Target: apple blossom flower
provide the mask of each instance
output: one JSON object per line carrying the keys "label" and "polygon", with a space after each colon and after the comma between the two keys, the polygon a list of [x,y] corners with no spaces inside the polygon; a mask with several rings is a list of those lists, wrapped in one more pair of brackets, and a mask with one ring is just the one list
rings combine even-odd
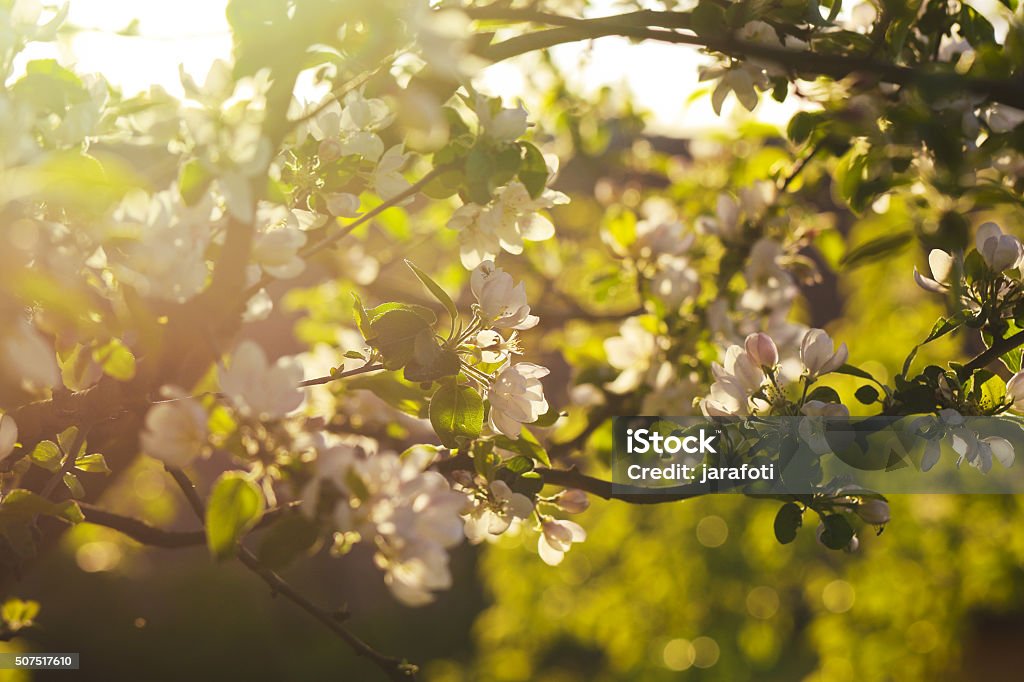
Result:
{"label": "apple blossom flower", "polygon": [[332,193],[325,196],[327,208],[331,215],[338,217],[352,218],[358,216],[361,203],[360,199],[357,195],[349,193]]}
{"label": "apple blossom flower", "polygon": [[[391,147],[380,157],[374,170],[371,175],[371,182],[375,190],[383,201],[388,201],[409,189],[411,185],[400,171],[411,155],[404,152],[402,143]],[[411,196],[402,203],[407,203],[411,201]]]}
{"label": "apple blossom flower", "polygon": [[[710,388],[708,396],[701,401],[700,407],[704,416],[736,416],[749,414],[751,406],[751,399],[763,386],[767,377],[764,370],[742,346],[734,345],[727,349],[723,363],[712,362],[712,372],[716,379]],[[763,401],[759,400],[753,406],[756,410],[764,407]]]}
{"label": "apple blossom flower", "polygon": [[0,461],[6,459],[13,451],[17,443],[18,435],[18,427],[13,417],[5,413],[0,415]]}
{"label": "apple blossom flower", "polygon": [[542,531],[538,541],[538,552],[542,560],[549,565],[555,566],[561,563],[564,558],[565,553],[569,551],[573,543],[580,543],[586,540],[586,531],[578,524],[571,521],[550,519],[542,523]]}
{"label": "apple blossom flower", "polygon": [[244,340],[235,348],[229,368],[220,370],[220,381],[222,390],[243,415],[259,418],[281,418],[301,405],[304,395],[299,387],[303,374],[301,365],[295,358],[283,357],[270,366],[262,347],[250,340]]}
{"label": "apple blossom flower", "polygon": [[53,345],[27,319],[19,318],[14,324],[10,325],[0,340],[0,349],[5,367],[10,374],[37,388],[52,388],[61,385],[61,378]]}
{"label": "apple blossom flower", "polygon": [[529,127],[528,118],[528,113],[521,103],[515,108],[502,108],[499,102],[478,94],[475,103],[475,111],[482,131],[485,136],[499,143],[511,142],[522,136]]}
{"label": "apple blossom flower", "polygon": [[465,535],[472,544],[479,544],[490,537],[500,535],[508,529],[514,520],[528,518],[533,511],[534,505],[530,498],[520,493],[514,493],[504,481],[496,480],[490,484],[487,499],[477,499],[474,507],[465,518]]}
{"label": "apple blossom flower", "polygon": [[361,499],[352,500],[350,515],[355,529],[364,537],[372,538],[377,550],[374,561],[385,573],[385,583],[397,599],[410,606],[426,604],[433,600],[432,592],[451,586],[447,549],[461,542],[465,527],[460,516],[466,504],[466,496],[451,489],[446,479],[438,473],[427,469],[435,453],[427,449],[414,450],[404,459],[393,453],[380,453],[358,460],[352,465],[351,472],[362,484]]}
{"label": "apple blossom flower", "polygon": [[464,267],[471,270],[484,261],[495,259],[502,250],[515,255],[522,253],[524,241],[544,241],[554,236],[554,227],[550,220],[537,212],[569,201],[568,196],[547,188],[535,200],[521,182],[513,180],[507,186],[498,189],[491,201],[485,207],[470,202],[455,210],[447,224],[449,228],[459,231],[460,255]]}
{"label": "apple blossom flower", "polygon": [[271,229],[256,236],[252,249],[252,259],[266,274],[279,279],[290,279],[298,276],[305,268],[305,261],[298,255],[300,250],[308,242],[305,234],[297,229],[289,227]]}
{"label": "apple blossom flower", "polygon": [[797,430],[799,435],[815,454],[820,455],[830,453],[832,449],[826,437],[826,419],[845,418],[850,416],[849,410],[845,405],[814,400],[807,400],[801,409],[804,416],[798,423]]}
{"label": "apple blossom flower", "polygon": [[497,328],[507,328],[519,330],[530,329],[538,324],[539,318],[530,314],[530,307],[527,303],[524,283],[515,284],[512,276],[495,266],[493,261],[487,260],[479,264],[471,274],[470,284],[485,325]]}
{"label": "apple blossom flower", "polygon": [[951,278],[956,261],[953,256],[939,249],[932,249],[928,257],[929,265],[932,277],[927,277],[919,273],[915,266],[914,277],[916,282],[921,288],[934,293],[945,293],[949,291]]}
{"label": "apple blossom flower", "polygon": [[166,387],[161,391],[168,401],[155,403],[148,411],[145,418],[145,425],[140,437],[141,448],[144,453],[170,466],[180,468],[188,465],[199,456],[207,451],[207,440],[208,434],[207,415],[201,404],[178,387]]}
{"label": "apple blossom flower", "polygon": [[651,292],[669,306],[676,310],[685,302],[693,299],[700,293],[700,281],[699,274],[687,258],[665,254],[659,257],[656,262],[656,269],[649,282]]}
{"label": "apple blossom flower", "polygon": [[654,365],[654,360],[659,351],[658,338],[647,329],[641,317],[630,317],[620,325],[619,336],[606,339],[603,344],[610,366],[621,371],[619,376],[605,387],[613,393],[622,394],[630,392],[641,386]]}
{"label": "apple blossom flower", "polygon": [[490,428],[496,432],[517,440],[521,431],[521,425],[534,422],[548,411],[548,404],[543,393],[543,386],[540,379],[549,373],[549,369],[530,363],[518,363],[507,365],[499,371],[487,392],[490,408],[488,417]]}
{"label": "apple blossom flower", "polygon": [[1014,447],[1007,439],[996,436],[980,437],[974,432],[967,428],[961,428],[951,434],[952,447],[959,456],[957,463],[958,467],[964,461],[979,469],[983,473],[988,473],[991,469],[993,459],[997,460],[1003,467],[1009,467],[1013,464],[1015,457]]}
{"label": "apple blossom flower", "polygon": [[335,98],[323,105],[320,113],[309,122],[309,133],[320,143],[318,153],[323,161],[330,162],[342,156],[357,155],[375,163],[385,152],[383,142],[376,132],[391,124],[395,117],[385,102],[375,98],[365,98],[361,90],[355,90],[346,94],[344,108]]}
{"label": "apple blossom flower", "polygon": [[1017,267],[1024,256],[1024,247],[1016,237],[1003,233],[995,223],[987,222],[980,226],[976,234],[975,244],[978,251],[991,269],[998,272]]}
{"label": "apple blossom flower", "polygon": [[848,351],[845,343],[840,344],[839,348],[835,350],[833,341],[823,329],[810,329],[804,336],[800,346],[800,358],[807,372],[810,379],[835,371],[847,361]]}
{"label": "apple blossom flower", "polygon": [[513,355],[522,355],[522,349],[519,343],[517,331],[513,331],[507,340],[494,330],[487,329],[476,333],[476,346],[480,353],[481,360],[486,363],[502,363]]}
{"label": "apple blossom flower", "polygon": [[1010,409],[1016,412],[1024,412],[1024,371],[1019,371],[1012,376],[1006,383],[1006,397],[1009,399]]}

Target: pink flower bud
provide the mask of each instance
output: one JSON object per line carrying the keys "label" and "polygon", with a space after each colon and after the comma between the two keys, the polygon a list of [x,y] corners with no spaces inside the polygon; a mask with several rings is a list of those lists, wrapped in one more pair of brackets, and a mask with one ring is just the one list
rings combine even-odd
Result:
{"label": "pink flower bud", "polygon": [[774,367],[778,362],[778,351],[774,342],[767,334],[758,332],[747,336],[744,345],[747,353],[758,367]]}
{"label": "pink flower bud", "polygon": [[560,508],[568,513],[574,514],[581,513],[589,508],[589,499],[586,493],[578,489],[566,489],[557,495],[556,502]]}

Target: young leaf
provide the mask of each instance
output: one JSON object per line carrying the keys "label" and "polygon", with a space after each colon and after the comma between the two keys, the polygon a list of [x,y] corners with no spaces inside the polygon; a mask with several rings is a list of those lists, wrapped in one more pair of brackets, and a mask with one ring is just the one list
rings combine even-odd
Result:
{"label": "young leaf", "polygon": [[75,468],[83,472],[108,474],[112,472],[107,465],[104,456],[99,453],[94,453],[79,457],[75,463]]}
{"label": "young leaf", "polygon": [[259,521],[263,514],[265,505],[263,496],[256,484],[240,472],[233,471],[222,474],[215,484],[207,506],[205,522],[208,548],[215,558],[222,559],[232,556],[241,537]]}
{"label": "young leaf", "polygon": [[461,440],[470,440],[479,436],[483,426],[483,401],[479,394],[471,388],[452,383],[440,387],[431,398],[428,411],[430,422],[441,441],[446,447],[453,448],[458,447]]}
{"label": "young leaf", "polygon": [[48,440],[39,442],[30,455],[31,461],[38,466],[48,471],[55,472],[60,469],[62,457],[61,452],[56,443]]}
{"label": "young leaf", "polygon": [[780,544],[787,544],[794,541],[798,531],[802,524],[802,512],[799,506],[791,501],[781,506],[775,517],[774,524],[774,532],[777,539]]}
{"label": "young leaf", "polygon": [[430,292],[445,308],[449,314],[453,322],[458,319],[458,313],[457,308],[454,302],[443,288],[438,285],[435,281],[408,259],[404,261],[421,282]]}

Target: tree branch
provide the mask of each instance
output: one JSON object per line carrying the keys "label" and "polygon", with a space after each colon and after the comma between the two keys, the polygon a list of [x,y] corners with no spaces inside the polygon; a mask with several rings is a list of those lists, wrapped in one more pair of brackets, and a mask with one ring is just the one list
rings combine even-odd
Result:
{"label": "tree branch", "polygon": [[964,370],[971,371],[982,368],[998,359],[1006,353],[1024,344],[1024,331],[1021,331],[1006,338],[996,342],[989,348],[981,353],[964,365]]}
{"label": "tree branch", "polygon": [[[339,616],[318,607],[301,594],[276,573],[263,565],[248,549],[240,545],[238,549],[237,556],[240,562],[261,578],[271,589],[274,595],[281,594],[326,626],[349,646],[357,656],[364,658],[374,663],[392,680],[400,681],[415,680],[418,667],[402,659],[388,656],[379,652],[345,628]],[[182,470],[172,467],[166,468],[179,486],[197,517],[203,522],[205,518],[204,506],[192,482]]]}
{"label": "tree branch", "polygon": [[826,53],[741,41],[729,35],[702,36],[676,31],[690,27],[687,15],[674,12],[635,12],[612,17],[582,19],[521,9],[517,10],[488,7],[464,10],[472,18],[502,20],[553,25],[558,27],[524,34],[481,48],[477,54],[493,61],[500,61],[526,53],[564,43],[610,36],[621,36],[702,47],[734,57],[751,57],[774,62],[796,74],[824,75],[838,80],[854,73],[868,73],[885,82],[902,85],[930,85],[939,90],[964,90],[989,96],[992,100],[1024,109],[1024,88],[1018,80],[978,78],[952,72],[936,73],[883,61],[867,56]]}
{"label": "tree branch", "polygon": [[[80,502],[79,506],[84,514],[86,522],[113,529],[144,545],[163,548],[180,548],[197,546],[206,544],[205,531],[170,531],[152,526],[138,519],[114,513],[88,503]],[[291,502],[285,505],[268,510],[254,528],[256,530],[267,527],[283,515],[298,507],[299,502]]]}

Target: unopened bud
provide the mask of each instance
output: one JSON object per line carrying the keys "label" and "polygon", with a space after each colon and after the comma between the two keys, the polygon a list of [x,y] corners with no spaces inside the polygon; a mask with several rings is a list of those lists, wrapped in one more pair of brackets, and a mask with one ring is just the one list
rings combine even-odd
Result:
{"label": "unopened bud", "polygon": [[581,513],[589,508],[589,499],[587,495],[584,491],[577,489],[566,489],[557,495],[556,499],[556,503],[560,508],[568,513],[573,514]]}
{"label": "unopened bud", "polygon": [[757,367],[774,367],[778,362],[778,350],[773,340],[765,333],[758,332],[747,336],[744,345],[746,351]]}
{"label": "unopened bud", "polygon": [[322,163],[330,163],[341,157],[341,146],[339,140],[325,139],[318,145],[318,155]]}
{"label": "unopened bud", "polygon": [[859,517],[866,522],[873,525],[882,525],[888,523],[890,519],[890,509],[888,503],[883,500],[877,499],[869,499],[864,501],[857,507],[856,512]]}

